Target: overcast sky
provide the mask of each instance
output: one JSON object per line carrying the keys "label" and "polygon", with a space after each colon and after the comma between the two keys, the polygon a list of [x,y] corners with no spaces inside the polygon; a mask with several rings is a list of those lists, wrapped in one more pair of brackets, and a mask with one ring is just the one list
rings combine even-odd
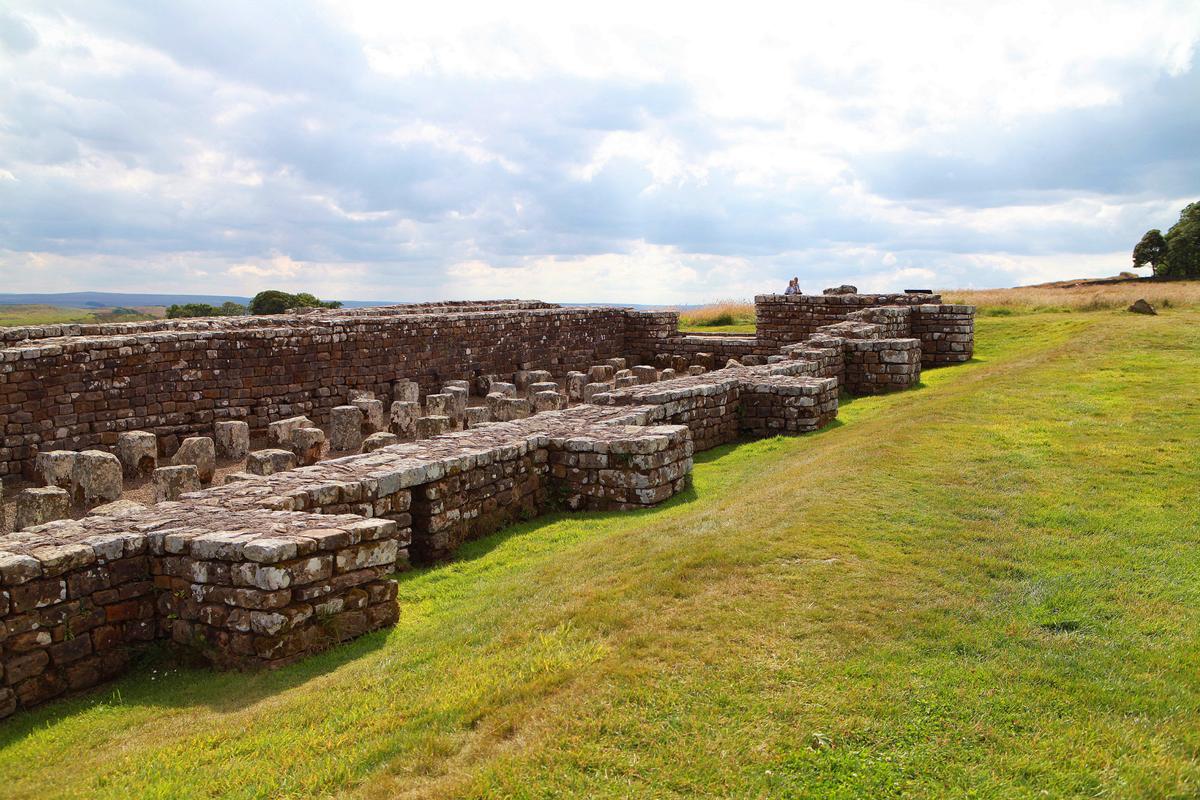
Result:
{"label": "overcast sky", "polygon": [[1128,270],[1130,249],[1146,228],[1168,228],[1186,203],[1200,198],[1200,3],[1078,3],[812,4],[582,3],[524,4],[231,2],[5,2],[0,13],[0,292],[102,290],[248,294],[276,287],[349,300],[526,297],[565,301],[691,303],[779,290],[794,273],[808,292],[849,281],[869,290],[1003,286]]}

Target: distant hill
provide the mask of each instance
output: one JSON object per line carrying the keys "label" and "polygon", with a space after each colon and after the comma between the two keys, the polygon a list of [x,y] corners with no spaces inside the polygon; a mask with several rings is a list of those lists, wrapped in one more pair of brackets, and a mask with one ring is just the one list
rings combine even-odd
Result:
{"label": "distant hill", "polygon": [[[219,305],[225,302],[233,302],[245,305],[250,302],[250,297],[170,294],[93,292],[84,292],[20,294],[16,293],[0,293],[0,305],[46,305],[71,308],[98,308],[118,306],[168,306],[173,304],[204,303]],[[398,301],[352,301],[343,301],[345,307],[360,307],[393,304]]]}

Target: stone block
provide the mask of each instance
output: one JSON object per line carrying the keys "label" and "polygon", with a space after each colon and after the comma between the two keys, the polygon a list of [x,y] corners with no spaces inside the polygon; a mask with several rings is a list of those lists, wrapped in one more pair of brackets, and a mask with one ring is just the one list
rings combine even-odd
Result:
{"label": "stone block", "polygon": [[675,379],[677,376],[676,369],[669,367],[662,370],[659,376],[660,381],[666,381]]}
{"label": "stone block", "polygon": [[365,438],[362,447],[362,453],[369,453],[380,448],[399,443],[400,441],[399,437],[395,434],[387,432],[376,432]]}
{"label": "stone block", "polygon": [[612,381],[615,376],[615,370],[612,365],[608,364],[602,365],[594,365],[589,368],[588,373],[588,380],[592,383],[606,383]]}
{"label": "stone block", "polygon": [[290,450],[278,449],[265,449],[248,453],[245,471],[253,475],[264,476],[293,469],[296,467],[297,461],[295,454]]}
{"label": "stone block", "polygon": [[466,388],[461,386],[446,385],[443,389],[442,393],[448,396],[449,400],[447,406],[448,414],[454,423],[458,424],[462,422],[467,406],[469,394]]}
{"label": "stone block", "polygon": [[14,521],[14,530],[20,530],[60,519],[69,517],[70,495],[64,488],[48,487],[24,489],[17,494]]}
{"label": "stone block", "polygon": [[517,387],[515,383],[503,382],[492,382],[491,391],[487,394],[498,393],[507,397],[515,397],[517,393]]}
{"label": "stone block", "polygon": [[404,439],[412,439],[415,435],[415,426],[416,420],[420,415],[420,406],[418,402],[412,401],[394,401],[391,406],[389,417],[390,429],[392,433]]}
{"label": "stone block", "polygon": [[593,382],[585,385],[583,395],[583,400],[588,403],[592,402],[593,398],[596,394],[607,392],[613,388],[609,383],[603,382]]}
{"label": "stone block", "polygon": [[186,465],[194,465],[201,483],[206,484],[211,482],[215,474],[216,458],[215,442],[209,437],[189,437],[182,443],[173,460],[175,466]]}
{"label": "stone block", "polygon": [[151,474],[157,466],[158,457],[157,438],[153,433],[145,431],[129,431],[119,433],[117,439],[117,454],[120,461],[124,475],[131,478]]}
{"label": "stone block", "polygon": [[393,402],[407,402],[418,403],[420,399],[420,392],[419,385],[414,381],[407,379],[401,379],[393,382],[392,387],[392,396]]}
{"label": "stone block", "polygon": [[44,486],[57,487],[65,489],[72,489],[72,473],[76,456],[76,452],[63,450],[38,452],[35,458],[34,466],[39,482]]}
{"label": "stone block", "polygon": [[464,417],[465,423],[467,428],[473,428],[488,423],[492,421],[492,414],[490,409],[486,406],[475,406],[466,408]]}
{"label": "stone block", "polygon": [[192,463],[174,466],[158,468],[153,473],[154,498],[156,503],[160,502],[176,500],[183,494],[189,492],[200,491],[201,483],[197,466]]}
{"label": "stone block", "polygon": [[363,426],[363,433],[368,434],[378,432],[385,429],[384,409],[382,401],[372,397],[368,398],[364,397],[352,400],[350,404],[355,406],[362,410],[364,419]]}
{"label": "stone block", "polygon": [[570,371],[565,376],[564,387],[568,400],[572,402],[579,402],[583,400],[583,396],[584,388],[588,380],[584,372],[575,371]]}
{"label": "stone block", "polygon": [[425,401],[425,406],[426,416],[449,416],[450,395],[441,393],[434,393],[426,396]]}
{"label": "stone block", "polygon": [[547,390],[535,393],[532,398],[533,409],[535,413],[560,410],[563,406],[563,396],[556,391],[552,390]]}
{"label": "stone block", "polygon": [[363,424],[365,416],[359,407],[352,405],[334,407],[331,411],[331,449],[339,452],[352,451],[360,451],[363,439]]}
{"label": "stone block", "polygon": [[327,455],[329,447],[325,434],[320,428],[298,428],[292,435],[292,449],[296,456],[297,463],[301,466],[307,466],[318,463]]}
{"label": "stone block", "polygon": [[237,420],[223,420],[215,423],[214,429],[217,454],[222,458],[239,461],[245,458],[249,451],[250,443],[250,434],[248,422]]}
{"label": "stone block", "polygon": [[653,383],[658,381],[658,371],[654,366],[648,365],[637,365],[632,368],[632,373],[637,379],[639,384],[646,384]]}
{"label": "stone block", "polygon": [[451,428],[451,422],[449,417],[442,415],[432,415],[418,418],[416,421],[416,438],[421,439],[425,439],[448,432]]}
{"label": "stone block", "polygon": [[289,418],[268,423],[268,441],[271,446],[290,449],[292,433],[300,428],[309,427],[314,427],[313,423],[307,416],[296,416]]}
{"label": "stone block", "polygon": [[97,450],[86,450],[77,454],[72,467],[72,492],[74,500],[89,506],[101,502],[110,502],[118,499],[122,491],[122,469],[120,460],[113,454]]}

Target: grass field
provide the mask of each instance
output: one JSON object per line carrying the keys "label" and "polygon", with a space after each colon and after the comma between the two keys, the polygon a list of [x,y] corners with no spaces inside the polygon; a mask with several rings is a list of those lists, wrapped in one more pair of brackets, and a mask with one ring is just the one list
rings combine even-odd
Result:
{"label": "grass field", "polygon": [[1136,281],[1110,284],[1079,285],[1066,287],[1050,286],[1034,286],[1005,289],[973,290],[944,290],[942,295],[945,302],[971,304],[979,307],[980,313],[988,315],[1042,311],[1068,312],[1125,309],[1137,299],[1145,299],[1158,308],[1184,307],[1200,305],[1200,281],[1182,281],[1158,282]]}
{"label": "grass field", "polygon": [[69,323],[125,322],[160,318],[165,316],[165,308],[158,306],[142,306],[130,309],[98,308],[83,309],[44,305],[0,305],[0,327],[30,326]]}
{"label": "grass field", "polygon": [[7,797],[766,797],[1193,797],[1200,794],[1200,611],[1200,393],[1200,309],[1170,310],[1154,318],[1107,311],[980,318],[976,361],[927,373],[916,391],[844,403],[837,424],[818,434],[721,448],[697,459],[694,490],[650,512],[549,516],[475,543],[453,564],[402,576],[400,625],[276,673],[241,675],[174,667],[160,657],[102,691],[0,722],[0,795]]}

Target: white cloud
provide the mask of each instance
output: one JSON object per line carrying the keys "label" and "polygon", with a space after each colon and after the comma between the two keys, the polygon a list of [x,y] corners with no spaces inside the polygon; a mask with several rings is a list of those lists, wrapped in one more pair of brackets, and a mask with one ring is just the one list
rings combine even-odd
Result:
{"label": "white cloud", "polygon": [[[1147,227],[1168,227],[1200,179],[1195,58],[1200,6],[1184,2],[895,4],[883,1],[844,7],[752,2],[718,11],[685,3],[472,3],[408,5],[374,2],[135,5],[60,0],[9,4],[1,21],[0,104],[0,241],[0,266],[14,291],[101,288],[250,293],[269,284],[350,299],[404,299],[511,294],[577,301],[682,302],[749,296],[797,273],[808,290],[847,281],[874,288],[1044,280],[1074,269],[1103,275],[1125,267],[1128,248]],[[56,268],[21,270],[41,259]]]}

